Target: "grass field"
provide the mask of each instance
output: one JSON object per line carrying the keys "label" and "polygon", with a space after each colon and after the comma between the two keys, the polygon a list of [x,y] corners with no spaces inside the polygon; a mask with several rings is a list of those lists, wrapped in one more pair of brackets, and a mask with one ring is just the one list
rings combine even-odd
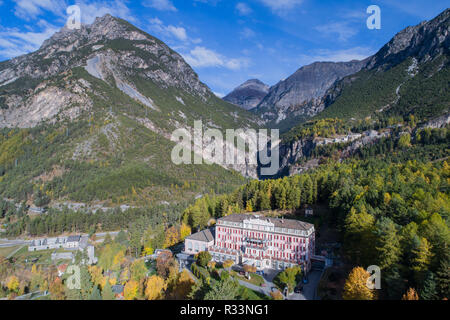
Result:
{"label": "grass field", "polygon": [[246,277],[239,274],[234,271],[230,271],[230,274],[237,279],[244,281],[249,283],[260,287],[264,282],[265,282],[262,276],[255,274],[251,274],[251,276],[250,280],[246,278]]}
{"label": "grass field", "polygon": [[0,256],[5,257],[6,257],[15,250],[19,248],[21,246],[19,245],[17,246],[10,247],[4,248],[0,248]]}
{"label": "grass field", "polygon": [[14,256],[15,260],[17,258],[16,263],[28,264],[32,264],[32,259],[37,259],[36,263],[43,264],[52,264],[51,255],[55,250],[45,250],[33,252],[29,252],[27,246],[25,246],[17,252]]}

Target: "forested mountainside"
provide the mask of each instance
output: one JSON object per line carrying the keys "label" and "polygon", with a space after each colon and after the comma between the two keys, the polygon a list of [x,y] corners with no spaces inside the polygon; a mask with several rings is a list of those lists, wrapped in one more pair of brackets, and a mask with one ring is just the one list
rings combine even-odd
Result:
{"label": "forested mountainside", "polygon": [[[304,164],[309,159],[331,154],[333,150],[339,150],[341,156],[347,156],[363,146],[370,145],[381,139],[397,140],[405,134],[413,137],[419,131],[424,128],[441,128],[450,123],[450,66],[449,43],[450,10],[447,10],[434,19],[414,27],[407,28],[399,33],[375,55],[367,60],[367,66],[360,71],[336,82],[327,92],[319,104],[322,111],[310,119],[299,124],[284,134],[281,147],[282,167],[280,174],[295,172],[300,162]],[[437,150],[436,159],[442,155],[442,151]]]}
{"label": "forested mountainside", "polygon": [[183,128],[192,129],[194,120],[202,120],[204,127],[222,130],[233,128],[248,128],[256,125],[249,113],[216,97],[179,54],[160,41],[123,20],[108,15],[96,19],[92,25],[83,25],[78,31],[64,28],[42,44],[38,51],[0,63],[0,193],[3,199],[33,206],[70,207],[94,206],[107,208],[122,205],[137,207],[190,200],[199,195],[211,192],[221,193],[245,182],[245,177],[256,177],[256,168],[242,166],[232,170],[216,165],[174,165],[171,160],[171,151],[176,142],[170,140],[173,130]]}

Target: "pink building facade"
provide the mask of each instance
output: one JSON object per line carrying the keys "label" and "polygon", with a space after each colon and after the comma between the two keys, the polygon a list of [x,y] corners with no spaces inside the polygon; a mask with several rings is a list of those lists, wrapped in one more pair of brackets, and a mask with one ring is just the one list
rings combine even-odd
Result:
{"label": "pink building facade", "polygon": [[273,269],[280,270],[297,265],[303,266],[305,270],[310,270],[311,266],[310,259],[314,255],[315,247],[315,234],[314,225],[300,221],[294,220],[272,218],[268,218],[258,215],[234,214],[218,219],[215,230],[215,241],[214,246],[210,246],[208,250],[212,255],[214,260],[218,262],[222,262],[226,260],[232,260],[237,264],[246,264],[255,266],[258,269]]}

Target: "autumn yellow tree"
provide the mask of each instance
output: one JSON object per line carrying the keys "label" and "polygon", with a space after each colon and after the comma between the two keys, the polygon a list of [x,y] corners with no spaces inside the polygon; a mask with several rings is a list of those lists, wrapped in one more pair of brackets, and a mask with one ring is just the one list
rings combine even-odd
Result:
{"label": "autumn yellow tree", "polygon": [[125,300],[135,300],[138,296],[139,287],[139,283],[137,281],[131,280],[127,282],[124,288],[124,296]]}
{"label": "autumn yellow tree", "polygon": [[279,290],[277,290],[273,292],[270,292],[271,297],[275,300],[284,300],[284,298],[282,294]]}
{"label": "autumn yellow tree", "polygon": [[192,231],[190,227],[190,226],[186,225],[188,224],[182,223],[182,225],[180,227],[180,240],[183,241],[184,241],[185,238],[190,235]]}
{"label": "autumn yellow tree", "polygon": [[131,268],[131,278],[139,282],[146,277],[148,270],[143,260],[135,260],[132,264],[130,270]]}
{"label": "autumn yellow tree", "polygon": [[407,292],[403,295],[402,300],[419,300],[419,297],[417,293],[413,288],[409,288]]}
{"label": "autumn yellow tree", "polygon": [[154,249],[150,246],[144,246],[144,248],[142,252],[142,256],[145,257],[153,254],[154,253]]}
{"label": "autumn yellow tree", "polygon": [[423,271],[427,269],[431,261],[432,255],[431,246],[427,239],[423,237],[419,239],[416,238],[414,244],[415,246],[412,251],[413,258],[412,261],[412,269],[417,272]]}
{"label": "autumn yellow tree", "polygon": [[253,208],[252,203],[249,199],[246,203],[246,206],[245,211],[248,212],[253,212]]}
{"label": "autumn yellow tree", "polygon": [[17,292],[19,291],[19,287],[20,283],[18,278],[15,276],[10,276],[7,281],[7,288],[12,292],[18,293]]}
{"label": "autumn yellow tree", "polygon": [[232,267],[233,266],[235,262],[232,260],[225,260],[223,263],[223,268],[228,269]]}
{"label": "autumn yellow tree", "polygon": [[207,266],[210,270],[214,270],[216,266],[217,263],[214,261],[212,260],[208,262]]}
{"label": "autumn yellow tree", "polygon": [[91,276],[91,280],[96,286],[101,285],[104,283],[104,279],[101,268],[97,266],[89,266],[88,269]]}
{"label": "autumn yellow tree", "polygon": [[61,279],[60,278],[56,278],[51,284],[49,288],[50,295],[52,300],[65,300],[65,291],[64,286]]}
{"label": "autumn yellow tree", "polygon": [[159,300],[163,298],[163,292],[167,287],[167,285],[162,277],[155,275],[154,275],[147,279],[145,289],[145,295],[146,299],[151,300]]}
{"label": "autumn yellow tree", "polygon": [[124,260],[124,255],[125,255],[123,250],[121,250],[114,256],[112,265],[111,269],[115,271],[121,270],[120,269],[120,268]]}
{"label": "autumn yellow tree", "polygon": [[183,270],[179,275],[176,284],[172,293],[171,294],[172,299],[181,300],[187,299],[187,297],[192,290],[192,286],[193,287],[195,283],[194,281],[186,270]]}
{"label": "autumn yellow tree", "polygon": [[367,280],[369,279],[370,275],[366,270],[361,267],[355,267],[350,273],[348,278],[345,283],[343,293],[343,298],[346,300],[372,300],[375,298],[373,290],[369,289],[367,285]]}
{"label": "autumn yellow tree", "polygon": [[164,244],[164,248],[168,248],[176,244],[180,241],[180,234],[178,230],[173,226],[168,229],[167,228],[166,235]]}
{"label": "autumn yellow tree", "polygon": [[130,272],[128,268],[129,267],[125,267],[121,273],[120,276],[120,281],[123,285],[124,284],[130,279]]}

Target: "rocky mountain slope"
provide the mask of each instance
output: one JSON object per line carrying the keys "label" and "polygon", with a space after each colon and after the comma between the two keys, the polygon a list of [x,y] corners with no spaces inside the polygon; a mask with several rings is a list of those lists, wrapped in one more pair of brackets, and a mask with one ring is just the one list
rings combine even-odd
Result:
{"label": "rocky mountain slope", "polygon": [[78,31],[64,28],[42,44],[38,51],[0,63],[0,157],[0,193],[7,198],[24,200],[30,203],[39,198],[47,198],[53,203],[58,201],[99,202],[106,205],[131,204],[150,204],[154,201],[174,201],[188,199],[212,190],[222,192],[243,181],[243,176],[256,177],[256,166],[242,165],[223,167],[216,165],[174,165],[171,160],[171,151],[176,141],[171,141],[171,133],[177,129],[192,130],[195,120],[202,120],[205,129],[249,128],[255,125],[252,114],[216,97],[180,55],[159,40],[120,19],[107,15],[96,19],[92,25],[83,25]]}
{"label": "rocky mountain slope", "polygon": [[414,114],[424,120],[440,116],[448,112],[450,98],[448,81],[449,73],[450,41],[450,10],[449,8],[432,20],[423,22],[416,26],[407,28],[400,32],[376,54],[368,59],[367,65],[362,70],[339,81],[326,93],[319,103],[320,108],[326,109],[319,117],[338,116],[344,118],[361,118],[379,113],[398,114],[404,115]]}
{"label": "rocky mountain slope", "polygon": [[322,97],[329,88],[337,81],[348,75],[356,73],[364,66],[367,61],[335,62],[318,62],[302,67],[289,77],[270,88],[268,93],[257,107],[256,113],[267,122],[271,122],[276,126],[286,119],[300,116],[307,117],[313,116],[322,110],[314,108],[314,102]]}
{"label": "rocky mountain slope", "polygon": [[241,107],[248,110],[252,109],[258,106],[258,105],[267,94],[269,91],[269,86],[265,84],[259,80],[255,79],[252,79],[247,81],[233,90],[233,91],[222,99],[226,101],[232,103]]}

